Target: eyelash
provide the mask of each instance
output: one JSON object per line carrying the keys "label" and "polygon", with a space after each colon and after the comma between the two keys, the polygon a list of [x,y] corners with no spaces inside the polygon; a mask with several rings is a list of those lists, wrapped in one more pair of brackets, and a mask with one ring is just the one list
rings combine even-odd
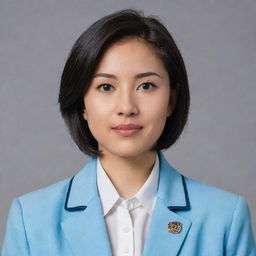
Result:
{"label": "eyelash", "polygon": [[[148,85],[151,85],[153,89],[154,88],[158,87],[154,84],[150,82],[144,82],[146,83],[142,83],[139,87],[142,85],[146,85],[144,84]],[[108,85],[112,87],[114,87],[110,84],[106,83],[102,84],[98,85],[100,86],[95,87],[100,90],[102,88],[103,88],[104,85]],[[109,91],[104,91],[104,90],[102,91],[107,92]]]}

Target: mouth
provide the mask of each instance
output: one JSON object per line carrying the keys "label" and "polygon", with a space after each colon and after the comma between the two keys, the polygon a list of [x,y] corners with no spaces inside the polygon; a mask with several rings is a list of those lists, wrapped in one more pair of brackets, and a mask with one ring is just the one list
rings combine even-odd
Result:
{"label": "mouth", "polygon": [[139,132],[142,128],[141,126],[140,128],[126,129],[128,128],[124,129],[114,129],[115,132],[120,135],[124,137],[129,137],[134,135],[138,133],[139,133]]}
{"label": "mouth", "polygon": [[131,124],[120,124],[112,128],[114,129],[129,130],[134,129],[138,129],[142,128],[142,126],[135,124],[129,123]]}

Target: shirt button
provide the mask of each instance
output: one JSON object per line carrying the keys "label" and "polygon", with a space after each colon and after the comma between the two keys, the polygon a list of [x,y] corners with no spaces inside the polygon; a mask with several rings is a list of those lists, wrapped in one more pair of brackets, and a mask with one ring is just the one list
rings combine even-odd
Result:
{"label": "shirt button", "polygon": [[127,233],[128,231],[129,233],[129,227],[127,226],[125,227],[124,228],[123,226],[122,231]]}
{"label": "shirt button", "polygon": [[129,248],[127,247],[125,248],[124,248],[123,252],[125,253],[129,253]]}
{"label": "shirt button", "polygon": [[131,210],[134,208],[134,205],[135,204],[131,203],[128,205],[128,209]]}

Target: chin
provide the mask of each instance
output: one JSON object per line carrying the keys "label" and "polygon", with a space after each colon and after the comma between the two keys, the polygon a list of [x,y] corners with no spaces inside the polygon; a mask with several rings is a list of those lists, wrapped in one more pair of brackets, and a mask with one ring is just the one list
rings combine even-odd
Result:
{"label": "chin", "polygon": [[127,158],[134,157],[141,155],[150,151],[151,147],[150,148],[140,149],[138,147],[134,148],[129,148],[131,149],[125,148],[120,147],[115,150],[111,149],[113,150],[100,149],[103,151],[103,155],[109,155],[109,154],[113,155],[117,157]]}

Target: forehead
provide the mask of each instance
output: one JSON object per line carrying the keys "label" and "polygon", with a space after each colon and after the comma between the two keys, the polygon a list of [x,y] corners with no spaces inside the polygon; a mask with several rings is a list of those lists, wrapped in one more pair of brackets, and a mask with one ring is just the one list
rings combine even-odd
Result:
{"label": "forehead", "polygon": [[148,71],[152,69],[159,72],[165,70],[164,64],[159,56],[158,56],[154,47],[147,42],[140,38],[130,38],[128,39],[124,39],[114,43],[109,46],[104,53],[98,65],[97,72],[102,71],[106,69],[118,72],[119,69],[125,70],[124,69],[132,71],[133,70],[140,71],[138,70],[144,71]]}

